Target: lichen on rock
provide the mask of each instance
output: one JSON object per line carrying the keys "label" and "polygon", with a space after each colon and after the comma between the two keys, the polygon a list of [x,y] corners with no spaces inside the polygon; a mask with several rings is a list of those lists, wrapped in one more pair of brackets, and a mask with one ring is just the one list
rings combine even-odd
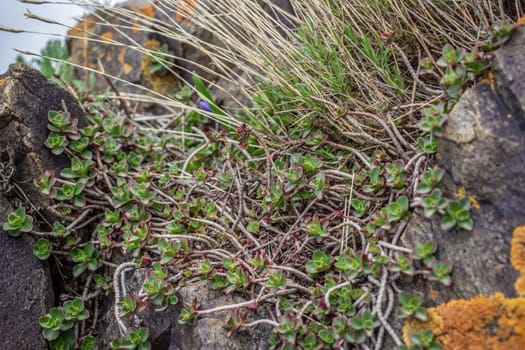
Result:
{"label": "lichen on rock", "polygon": [[521,296],[525,296],[525,226],[516,228],[511,243],[511,263],[514,268],[521,273],[515,284],[516,293]]}
{"label": "lichen on rock", "polygon": [[[155,92],[165,95],[169,94],[178,84],[178,82],[174,75],[169,74],[165,75],[161,75],[151,72],[151,66],[153,62],[154,58],[149,55],[145,55],[142,61],[141,68],[144,80],[151,86]],[[149,50],[154,52],[160,50],[161,44],[159,40],[153,39],[148,39],[144,45],[145,49]]]}
{"label": "lichen on rock", "polygon": [[454,300],[436,307],[428,309],[429,318],[425,323],[415,319],[409,320],[406,324],[404,330],[404,340],[408,345],[412,345],[409,338],[410,335],[431,329],[444,350],[451,349],[490,349],[494,350],[505,349],[525,349],[525,298],[505,298],[502,293],[498,293],[489,297],[481,296],[468,300]]}
{"label": "lichen on rock", "polygon": [[[409,319],[405,325],[403,332],[404,341],[407,345],[411,345],[410,336],[431,329],[445,350],[450,349],[489,349],[493,350],[506,349],[525,349],[525,298],[507,298],[501,293],[497,293],[489,297],[481,296],[468,300],[453,300],[449,302],[427,310],[428,320],[424,322],[415,319]],[[515,285],[517,294],[521,295],[525,294],[525,226],[515,228],[512,240],[510,257],[512,266],[522,274],[518,279]]]}

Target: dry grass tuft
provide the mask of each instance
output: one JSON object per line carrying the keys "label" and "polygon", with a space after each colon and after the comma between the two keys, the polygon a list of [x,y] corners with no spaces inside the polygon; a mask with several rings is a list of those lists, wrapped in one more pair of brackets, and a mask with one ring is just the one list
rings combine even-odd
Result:
{"label": "dry grass tuft", "polygon": [[[148,6],[149,12],[97,5],[94,1],[73,1],[94,11],[92,15],[98,22],[123,34],[129,26],[155,32],[166,39],[179,41],[205,53],[212,64],[204,66],[193,62],[195,68],[204,75],[242,86],[241,90],[228,98],[239,101],[253,100],[253,96],[261,96],[262,102],[273,103],[261,90],[261,85],[271,86],[274,92],[281,94],[286,103],[286,110],[273,105],[270,112],[263,108],[257,119],[267,137],[289,134],[286,128],[300,125],[304,119],[320,119],[334,131],[358,142],[364,143],[363,133],[383,139],[382,123],[364,112],[373,114],[387,124],[393,119],[404,125],[413,125],[414,120],[406,117],[415,110],[440,96],[439,79],[430,75],[422,76],[421,61],[425,58],[435,64],[445,43],[470,50],[491,25],[505,19],[516,19],[524,13],[521,1],[478,1],[474,2],[373,0],[344,2],[321,0],[283,2],[279,8],[267,0],[251,0],[189,1],[159,0]],[[187,21],[193,26],[205,28],[215,36],[212,42],[203,40],[188,33]],[[266,118],[279,118],[282,114],[293,115],[294,121],[276,130]],[[139,45],[129,35],[125,43],[113,42],[145,54],[154,53]],[[156,102],[176,108],[183,108],[180,104],[167,96],[154,94]],[[170,70],[182,80],[192,80],[185,67],[169,66]],[[234,125],[247,121],[231,112],[219,122]],[[129,25],[115,26],[107,20],[116,14]],[[104,40],[90,32],[88,40]],[[244,107],[252,109],[253,105],[244,103]]]}

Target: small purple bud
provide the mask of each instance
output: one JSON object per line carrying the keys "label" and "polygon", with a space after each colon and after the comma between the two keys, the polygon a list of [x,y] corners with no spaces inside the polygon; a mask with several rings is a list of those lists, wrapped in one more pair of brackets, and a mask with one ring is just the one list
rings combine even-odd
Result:
{"label": "small purple bud", "polygon": [[212,111],[211,107],[209,103],[204,101],[201,101],[200,100],[199,105],[203,110],[210,112],[212,112]]}

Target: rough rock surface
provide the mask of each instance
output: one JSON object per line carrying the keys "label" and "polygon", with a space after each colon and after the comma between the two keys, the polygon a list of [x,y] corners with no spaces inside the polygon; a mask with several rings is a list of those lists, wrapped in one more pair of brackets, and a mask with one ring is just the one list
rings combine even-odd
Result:
{"label": "rough rock surface", "polygon": [[[0,77],[0,176],[0,223],[4,222],[15,206],[23,205],[27,212],[34,214],[36,209],[49,218],[46,208],[47,199],[33,186],[33,180],[41,175],[44,170],[52,169],[59,171],[68,164],[67,159],[54,156],[44,145],[47,134],[47,111],[52,110],[62,110],[64,104],[73,115],[81,116],[81,110],[75,99],[67,92],[48,80],[37,71],[26,66],[17,64],[10,66],[8,72]],[[0,341],[2,348],[8,350],[31,349],[47,349],[47,345],[41,335],[41,329],[38,323],[38,318],[47,312],[54,304],[54,297],[48,264],[38,260],[33,254],[34,239],[28,236],[13,238],[3,231],[0,224]]]}
{"label": "rough rock surface", "polygon": [[[136,315],[123,317],[122,321],[127,327],[132,328],[136,326],[147,326],[149,330],[149,339],[153,349],[168,349],[172,325],[177,325],[177,320],[174,314],[174,307],[172,306],[161,312],[156,312],[154,306],[149,305],[146,309]],[[102,308],[102,315],[96,327],[98,336],[97,341],[99,347],[103,348],[110,347],[111,342],[119,337],[119,329],[114,314],[114,299],[113,294],[104,299],[104,304]],[[126,281],[126,294],[132,296],[138,294],[149,273],[146,269],[138,269],[133,272],[129,271],[125,273]]]}
{"label": "rough rock surface", "polygon": [[[209,350],[220,350],[224,349],[241,350],[262,350],[268,348],[268,339],[271,328],[267,326],[260,326],[248,331],[238,332],[228,338],[227,330],[222,327],[228,316],[228,312],[215,313],[200,317],[196,322],[184,325],[178,323],[178,318],[185,302],[189,304],[196,297],[201,310],[247,301],[237,295],[225,295],[221,292],[216,292],[211,289],[207,282],[203,281],[181,288],[178,293],[179,303],[162,311],[155,311],[154,306],[150,305],[143,311],[132,317],[127,317],[122,320],[128,327],[137,326],[143,326],[148,327],[150,334],[149,340],[155,350],[190,350],[194,349]],[[103,307],[106,311],[97,325],[98,341],[99,346],[107,346],[118,336],[119,332],[112,307],[113,300]],[[148,270],[140,268],[133,273],[129,272],[126,276],[127,295],[137,294],[147,278]],[[258,310],[259,316],[264,311]],[[247,318],[249,323],[250,319],[250,314]]]}
{"label": "rough rock surface", "polygon": [[47,121],[48,111],[53,110],[63,111],[65,106],[72,116],[79,119],[79,125],[83,125],[83,112],[75,98],[68,92],[49,81],[38,71],[21,64],[12,64],[6,74],[0,76],[0,139],[1,161],[5,164],[11,162],[16,170],[10,182],[17,185],[12,190],[7,192],[6,196],[11,199],[16,193],[17,197],[31,199],[32,207],[40,209],[44,208],[45,215],[52,215],[45,211],[48,198],[39,191],[33,184],[33,180],[40,177],[47,170],[60,170],[70,165],[66,156],[56,157],[43,145],[48,136]]}
{"label": "rough rock surface", "polygon": [[[0,225],[0,287],[0,336],[2,349],[8,350],[31,349],[47,349],[47,345],[41,334],[41,329],[38,323],[38,318],[46,313],[53,306],[54,298],[49,270],[46,264],[38,260],[33,254],[32,247],[34,240],[30,237],[15,238],[9,237]],[[13,209],[5,197],[0,193],[0,222],[5,222],[7,216]]]}
{"label": "rough rock surface", "polygon": [[[188,350],[192,349],[215,350],[227,349],[236,350],[262,350],[268,348],[268,339],[271,328],[267,326],[259,326],[249,330],[237,333],[230,337],[227,336],[227,330],[223,328],[224,322],[227,320],[228,312],[222,312],[203,316],[198,319],[196,323],[183,327],[178,325],[172,329],[172,343],[170,350]],[[200,283],[184,287],[179,291],[183,302],[189,303],[193,298],[197,298],[201,309],[203,310],[225,305],[233,304],[246,301],[246,300],[234,295],[225,295],[220,292],[213,292],[205,281]],[[259,318],[263,311],[259,310]],[[248,317],[247,322],[251,321]]]}
{"label": "rough rock surface", "polygon": [[412,218],[403,237],[406,246],[414,246],[416,242],[432,240],[438,244],[438,258],[454,264],[453,276],[455,283],[449,288],[427,283],[417,284],[427,298],[427,306],[455,299],[467,299],[482,294],[488,296],[500,291],[508,297],[515,296],[514,283],[518,275],[509,262],[510,244],[514,229],[525,224],[525,67],[525,28],[521,27],[513,36],[509,42],[497,52],[493,66],[493,78],[479,84],[465,92],[449,116],[438,154],[438,165],[446,171],[444,182],[445,193],[456,193],[464,191],[472,203],[471,215],[474,220],[473,232],[461,231],[444,232],[440,227],[440,217],[429,220],[419,216]]}

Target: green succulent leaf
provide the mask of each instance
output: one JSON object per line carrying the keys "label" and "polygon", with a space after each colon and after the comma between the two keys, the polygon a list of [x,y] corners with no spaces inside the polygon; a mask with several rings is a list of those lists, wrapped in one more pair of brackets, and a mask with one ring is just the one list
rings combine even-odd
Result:
{"label": "green succulent leaf", "polygon": [[286,278],[280,272],[276,272],[276,273],[270,276],[267,283],[268,287],[276,289],[282,289],[286,287]]}
{"label": "green succulent leaf", "polygon": [[36,257],[41,260],[47,260],[49,257],[51,253],[51,243],[46,239],[39,239],[35,244],[33,247],[33,252]]}
{"label": "green succulent leaf", "polygon": [[25,214],[25,209],[19,208],[12,213],[8,215],[7,221],[3,225],[3,229],[9,232],[10,235],[16,237],[20,236],[24,232],[30,232],[33,228],[33,220],[31,216]]}
{"label": "green succulent leaf", "polygon": [[470,201],[466,198],[450,202],[447,209],[442,221],[442,225],[441,225],[444,230],[448,230],[456,227],[460,229],[468,230],[472,230],[473,226],[473,221],[470,215]]}

